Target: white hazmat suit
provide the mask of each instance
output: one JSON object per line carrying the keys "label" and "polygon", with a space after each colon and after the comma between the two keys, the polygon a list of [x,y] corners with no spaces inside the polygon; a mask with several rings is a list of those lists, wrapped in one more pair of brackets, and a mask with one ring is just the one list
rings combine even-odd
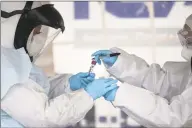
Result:
{"label": "white hazmat suit", "polygon": [[[70,89],[68,80],[71,75],[58,75],[49,79],[46,76],[43,71],[31,63],[27,53],[25,52],[24,48],[14,49],[13,42],[16,28],[20,15],[16,15],[6,19],[1,18],[2,21],[1,26],[1,87],[2,91],[1,98],[1,127],[22,127],[22,125],[25,127],[52,127],[67,126],[76,123],[81,120],[92,107],[93,105],[93,100],[84,89],[80,89],[72,92]],[[10,12],[14,10],[22,9],[26,2],[1,2],[1,9]],[[34,6],[41,6],[41,2],[34,2]]]}
{"label": "white hazmat suit", "polygon": [[[112,67],[106,69],[108,72],[123,83],[119,84],[120,87],[118,89],[114,101],[112,102],[115,107],[119,108],[136,121],[140,124],[146,127],[192,127],[192,65],[191,61],[192,53],[192,42],[189,42],[188,46],[184,45],[182,52],[182,56],[188,61],[184,62],[166,62],[162,68],[157,64],[147,65],[146,61],[134,55],[129,54],[126,52],[118,48],[112,48],[111,51],[121,53],[117,60]],[[190,33],[192,29],[192,14],[186,21],[186,23],[191,30],[188,30]],[[189,37],[192,38],[192,35]]]}
{"label": "white hazmat suit", "polygon": [[121,53],[116,62],[112,67],[107,69],[108,72],[118,79],[123,82],[117,91],[115,99],[113,103],[115,107],[118,107],[140,124],[147,127],[171,127],[192,126],[192,84],[191,63],[190,61],[186,62],[166,62],[162,68],[157,64],[153,64],[150,66],[142,59],[136,56],[127,53],[119,49],[115,48],[113,50]]}

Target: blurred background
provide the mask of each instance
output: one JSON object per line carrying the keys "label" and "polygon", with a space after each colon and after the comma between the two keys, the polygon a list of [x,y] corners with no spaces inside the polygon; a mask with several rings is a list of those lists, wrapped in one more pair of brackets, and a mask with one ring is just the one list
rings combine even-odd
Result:
{"label": "blurred background", "polygon": [[[192,12],[192,2],[188,1],[182,2],[166,1],[168,2],[117,2],[77,2],[51,2],[60,12],[64,18],[66,29],[64,33],[59,35],[54,41],[46,50],[36,63],[45,70],[49,76],[56,74],[70,73],[87,72],[89,69],[91,61],[91,54],[97,50],[104,49],[108,49],[112,47],[119,47],[131,54],[135,54],[144,59],[150,64],[155,63],[159,63],[162,67],[165,61],[184,61],[180,54],[181,54],[181,48],[180,43],[177,37],[177,31],[183,27],[185,20]],[[122,127],[120,128],[142,127],[118,109],[114,108],[111,103],[107,102],[102,98],[95,102],[95,106],[93,108],[82,121],[72,127],[96,127]],[[102,77],[108,77],[109,75],[105,70],[103,66],[99,66],[97,65],[94,70],[97,78]]]}

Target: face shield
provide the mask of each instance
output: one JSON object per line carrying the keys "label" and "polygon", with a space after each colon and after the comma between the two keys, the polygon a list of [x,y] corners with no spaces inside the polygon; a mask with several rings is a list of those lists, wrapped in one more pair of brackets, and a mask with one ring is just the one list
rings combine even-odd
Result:
{"label": "face shield", "polygon": [[[23,47],[25,49],[26,53],[28,53],[32,61],[38,57],[49,43],[51,43],[60,32],[64,32],[65,28],[63,19],[59,12],[56,10],[52,4],[46,4],[32,9],[33,1],[27,1],[23,10],[15,10],[11,12],[6,12],[5,10],[1,10],[1,17],[13,19],[15,17],[11,17],[15,15],[21,14],[16,27],[15,31],[13,44],[15,49],[18,49]],[[13,24],[8,24],[11,25]]]}
{"label": "face shield", "polygon": [[28,52],[29,55],[34,62],[35,62],[35,60],[39,57],[49,44],[53,42],[55,38],[59,35],[60,31],[61,33],[62,31],[60,28],[58,29],[53,28],[48,26],[42,25],[38,25],[40,26],[35,27],[31,33],[30,34],[28,39],[26,48]]}

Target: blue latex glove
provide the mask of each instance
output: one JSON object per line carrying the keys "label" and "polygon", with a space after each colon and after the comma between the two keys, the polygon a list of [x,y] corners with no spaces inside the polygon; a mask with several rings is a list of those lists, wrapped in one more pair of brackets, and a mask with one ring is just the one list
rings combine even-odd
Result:
{"label": "blue latex glove", "polygon": [[87,93],[95,100],[101,97],[107,93],[108,91],[112,90],[118,86],[116,84],[117,82],[118,81],[111,78],[106,79],[102,78],[103,79],[97,79],[93,81],[93,82],[89,84],[84,88]]}
{"label": "blue latex glove", "polygon": [[108,92],[104,95],[105,100],[110,101],[114,101],[115,99],[116,93],[119,87],[116,87],[116,88]]}
{"label": "blue latex glove", "polygon": [[70,77],[69,80],[70,85],[70,89],[73,91],[77,90],[81,88],[84,88],[85,87],[95,79],[95,75],[96,74],[92,73],[89,75],[88,71],[87,73],[79,73]]}
{"label": "blue latex glove", "polygon": [[[103,56],[108,55],[112,53],[110,50],[100,50],[98,51],[97,51],[91,55],[94,56],[96,61],[100,66],[101,64],[101,60],[103,61],[103,63],[107,65],[108,66],[112,66],[116,61],[118,57],[117,56],[111,57],[105,57]],[[102,58],[103,59],[100,59],[101,56]]]}

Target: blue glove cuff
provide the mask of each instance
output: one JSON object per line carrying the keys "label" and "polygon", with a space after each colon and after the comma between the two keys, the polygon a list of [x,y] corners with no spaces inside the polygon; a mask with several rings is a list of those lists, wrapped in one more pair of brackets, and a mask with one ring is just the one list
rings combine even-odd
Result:
{"label": "blue glove cuff", "polygon": [[104,95],[105,100],[110,101],[111,101],[111,102],[115,100],[116,93],[119,87],[116,88],[108,92]]}
{"label": "blue glove cuff", "polygon": [[92,95],[93,94],[89,92],[86,87],[84,89],[89,95],[90,96],[94,99],[92,100],[96,100],[97,99],[96,96]]}

